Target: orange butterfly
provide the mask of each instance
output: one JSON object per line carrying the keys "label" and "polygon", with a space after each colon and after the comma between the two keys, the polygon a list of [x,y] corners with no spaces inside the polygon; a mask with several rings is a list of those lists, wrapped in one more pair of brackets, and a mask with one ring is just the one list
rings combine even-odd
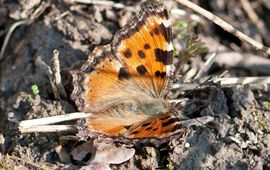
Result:
{"label": "orange butterfly", "polygon": [[91,114],[87,121],[88,130],[92,133],[96,133],[103,134],[110,137],[122,137],[130,139],[153,138],[165,138],[178,133],[182,131],[181,128],[180,118],[173,110],[166,96],[170,90],[171,78],[173,70],[173,57],[172,30],[170,26],[168,13],[161,2],[150,4],[145,4],[139,14],[132,21],[119,31],[118,31],[109,45],[97,47],[86,63],[78,70],[72,70],[74,89],[72,93],[72,98],[75,102],[79,110]]}

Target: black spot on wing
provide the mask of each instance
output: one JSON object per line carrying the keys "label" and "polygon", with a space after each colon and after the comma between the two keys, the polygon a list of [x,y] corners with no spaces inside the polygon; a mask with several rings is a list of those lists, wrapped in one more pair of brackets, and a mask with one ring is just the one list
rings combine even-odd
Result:
{"label": "black spot on wing", "polygon": [[165,120],[169,118],[171,118],[171,116],[169,115],[161,118],[159,119],[161,120]]}
{"label": "black spot on wing", "polygon": [[161,62],[165,65],[169,65],[172,64],[173,60],[172,54],[173,56],[173,51],[166,51],[165,49],[165,51],[159,48],[156,48],[155,50],[154,48],[155,56],[156,61]]}
{"label": "black spot on wing", "polygon": [[150,45],[146,43],[145,45],[144,43],[144,49],[147,49],[145,50],[150,49]]}
{"label": "black spot on wing", "polygon": [[129,50],[131,49],[126,49],[123,53],[123,54],[126,58],[130,58],[132,55],[131,51]]}
{"label": "black spot on wing", "polygon": [[184,127],[181,126],[183,125],[181,124],[176,124],[170,131],[170,132],[174,132]]}
{"label": "black spot on wing", "polygon": [[172,118],[167,121],[162,123],[162,127],[164,127],[179,121],[181,120],[178,118]]}
{"label": "black spot on wing", "polygon": [[171,42],[172,40],[172,32],[171,27],[165,27],[165,25],[164,24],[160,24],[159,27],[159,31],[164,37],[167,42]]}
{"label": "black spot on wing", "polygon": [[[149,17],[153,17],[153,15],[155,16],[154,20],[158,19],[162,19],[167,20],[169,17],[168,12],[165,8],[163,4],[161,2],[150,4],[151,3],[146,3],[146,4],[141,6],[143,7],[142,9],[137,16],[134,17],[129,23],[116,33],[111,44],[113,53],[116,54],[120,53],[119,52],[119,45],[125,40],[129,38],[134,34],[138,32],[138,30],[141,30],[141,27],[145,26],[145,22],[147,22]],[[151,37],[155,35],[152,29],[150,32]],[[122,51],[121,56],[123,53]]]}
{"label": "black spot on wing", "polygon": [[139,133],[139,131],[137,130],[135,131],[133,131],[129,134],[134,135],[135,135]]}
{"label": "black spot on wing", "polygon": [[126,129],[130,129],[131,127],[131,125],[128,125],[123,127]]}
{"label": "black spot on wing", "polygon": [[118,79],[120,80],[127,79],[131,76],[129,72],[123,67],[121,67],[118,74]]}
{"label": "black spot on wing", "polygon": [[164,78],[166,76],[166,72],[162,72],[160,75],[161,78]]}
{"label": "black spot on wing", "polygon": [[160,16],[160,17],[168,19],[169,17],[168,11],[165,9],[161,12],[157,14]]}
{"label": "black spot on wing", "polygon": [[137,72],[141,75],[144,75],[147,71],[147,70],[144,65],[141,65],[136,67]]}
{"label": "black spot on wing", "polygon": [[155,76],[158,77],[164,78],[166,76],[166,72],[160,72],[159,70],[155,72]]}
{"label": "black spot on wing", "polygon": [[159,77],[161,73],[159,72],[161,71],[156,71],[155,74],[156,77]]}
{"label": "black spot on wing", "polygon": [[140,126],[145,127],[151,124],[150,121],[149,123],[145,123],[142,125]]}
{"label": "black spot on wing", "polygon": [[159,27],[160,26],[156,27],[155,27],[153,31],[156,35],[159,35],[160,34]]}
{"label": "black spot on wing", "polygon": [[172,40],[172,32],[171,27],[165,27],[165,26],[162,22],[159,26],[155,27],[152,31],[155,35],[159,35],[161,34],[167,42],[171,42]]}
{"label": "black spot on wing", "polygon": [[147,127],[145,130],[147,131],[152,130],[152,127]]}
{"label": "black spot on wing", "polygon": [[138,54],[140,58],[145,58],[145,54],[142,50],[138,50]]}

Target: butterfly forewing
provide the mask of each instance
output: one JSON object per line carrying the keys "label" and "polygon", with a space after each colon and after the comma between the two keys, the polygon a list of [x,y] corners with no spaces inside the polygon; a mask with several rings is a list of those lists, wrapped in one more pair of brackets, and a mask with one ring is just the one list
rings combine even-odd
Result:
{"label": "butterfly forewing", "polygon": [[112,43],[112,48],[114,53],[124,64],[134,77],[136,83],[140,85],[140,87],[145,89],[149,89],[155,97],[162,97],[163,95],[161,93],[164,87],[166,80],[170,74],[170,70],[172,62],[172,31],[168,21],[168,12],[164,7],[162,3],[158,3],[150,5],[145,5],[142,10],[137,17],[134,18],[130,24],[128,24],[116,34]]}

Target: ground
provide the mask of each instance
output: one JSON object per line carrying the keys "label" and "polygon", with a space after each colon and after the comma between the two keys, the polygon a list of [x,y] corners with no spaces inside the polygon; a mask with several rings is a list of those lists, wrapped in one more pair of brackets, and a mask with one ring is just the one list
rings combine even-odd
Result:
{"label": "ground", "polygon": [[[76,112],[76,107],[69,97],[72,90],[67,70],[86,59],[88,55],[96,45],[109,43],[114,32],[127,23],[130,18],[139,11],[142,1],[118,1],[125,6],[115,6],[108,4],[91,4],[77,3],[68,0],[58,1],[32,1],[24,0],[18,2],[1,0],[0,5],[0,44],[4,47],[4,40],[12,24],[36,16],[34,20],[18,26],[9,39],[1,61],[0,92],[0,113],[2,118],[0,122],[0,168],[7,169],[21,168],[28,169],[43,169],[67,167],[77,169],[81,166],[62,163],[54,149],[59,143],[60,137],[68,135],[76,135],[71,133],[45,133],[23,134],[19,133],[18,124],[22,120],[39,118]],[[223,86],[214,83],[187,90],[174,89],[171,93],[172,99],[178,99],[187,100],[186,112],[191,119],[203,116],[213,116],[215,120],[205,125],[193,126],[188,129],[185,135],[156,146],[150,143],[139,144],[130,147],[135,149],[135,155],[125,162],[120,164],[110,164],[111,169],[253,169],[270,169],[270,108],[269,87],[259,82],[252,85],[237,85]],[[217,53],[215,62],[206,75],[216,76],[228,69],[227,77],[252,76],[266,76],[270,74],[270,61],[265,53],[257,50],[202,17],[195,24],[188,15],[179,20],[179,15],[171,13],[174,24],[174,43],[176,50],[180,50],[181,44],[179,26],[180,20],[192,26],[188,30],[197,35],[206,46],[208,50],[182,65],[182,70],[178,73],[184,76],[180,79],[176,78],[175,85],[181,81],[196,83],[202,83],[203,78],[192,82],[197,72],[212,51]],[[254,2],[250,4],[264,25],[260,27],[251,21],[247,11],[243,7],[244,1],[239,2],[234,0],[226,1],[204,1],[194,0],[195,3],[221,17],[252,38],[269,46],[270,33],[267,29],[270,25],[270,4],[266,1]],[[36,59],[39,55],[45,63],[49,64],[54,48],[59,51],[62,79],[68,94],[67,99],[57,100],[54,96],[47,74],[36,65]],[[184,7],[173,1],[166,1],[167,9],[181,9],[191,12],[191,10]],[[38,86],[38,94],[32,90],[33,85]],[[42,11],[39,17],[33,13],[38,10]],[[74,120],[65,124],[75,124]]]}

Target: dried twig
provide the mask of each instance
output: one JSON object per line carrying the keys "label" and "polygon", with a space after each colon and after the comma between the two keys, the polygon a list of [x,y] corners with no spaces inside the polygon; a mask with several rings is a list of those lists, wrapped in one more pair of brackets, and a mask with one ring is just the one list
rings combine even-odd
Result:
{"label": "dried twig", "polygon": [[77,128],[73,125],[42,125],[40,126],[23,127],[19,128],[19,129],[21,133],[35,133],[40,132],[44,133],[53,132],[57,133],[62,132],[76,132],[77,130]]}
{"label": "dried twig", "polygon": [[256,25],[259,31],[264,39],[267,43],[270,43],[269,37],[269,33],[267,31],[265,24],[263,23],[255,12],[253,8],[248,0],[240,0],[241,3],[243,8],[246,12],[251,21]]}
{"label": "dried twig", "polygon": [[62,83],[60,71],[59,53],[59,51],[58,50],[54,50],[53,53],[51,61],[52,75],[54,79],[53,80],[55,85],[58,90],[60,96],[64,99],[68,98],[67,97],[67,95],[64,87]]}
{"label": "dried twig", "polygon": [[191,2],[187,0],[176,0],[176,1],[185,6],[199,13],[205,17],[209,20],[212,21],[216,24],[223,28],[225,30],[234,35],[243,41],[247,42],[248,43],[256,48],[265,52],[269,55],[270,55],[270,48],[265,46],[262,44],[254,40],[243,33],[236,29],[231,25],[227,22],[223,20],[215,15],[206,10]]}
{"label": "dried twig", "polygon": [[189,91],[196,88],[199,84],[197,83],[175,83],[174,85],[173,83],[172,90],[174,90]]}
{"label": "dried twig", "polygon": [[62,18],[71,13],[69,12],[71,11],[66,11],[62,13],[53,20],[55,21],[60,20]]}
{"label": "dried twig", "polygon": [[133,12],[134,8],[132,7],[128,7],[121,3],[117,3],[112,1],[104,0],[75,0],[73,1],[77,3],[92,4],[97,5],[110,6],[118,9],[122,9],[124,8],[128,10],[132,10]]}
{"label": "dried twig", "polygon": [[18,26],[28,24],[29,21],[27,20],[23,20],[21,21],[15,22],[9,29],[5,37],[3,44],[1,48],[0,57],[0,61],[3,59],[4,53],[8,43],[12,34]]}
{"label": "dried twig", "polygon": [[214,121],[214,118],[211,116],[202,116],[204,117],[200,117],[192,119],[181,121],[182,126],[188,128],[191,126],[197,125],[196,126],[203,124],[206,124],[212,121]]}
{"label": "dried twig", "polygon": [[57,87],[55,83],[54,84],[54,79],[52,70],[51,69],[41,58],[41,56],[39,56],[35,59],[37,60],[35,61],[37,66],[39,66],[42,71],[42,72],[46,73],[50,81],[54,96],[56,99],[60,99],[60,95]]}
{"label": "dried twig", "polygon": [[36,59],[36,65],[38,65],[41,69],[42,71],[46,73],[50,81],[52,88],[54,96],[56,99],[60,100],[61,98],[66,99],[67,97],[67,96],[66,92],[62,83],[60,71],[59,54],[60,53],[56,50],[54,50],[52,56],[51,63],[51,67],[47,65],[43,60],[42,62],[41,56],[38,56]]}
{"label": "dried twig", "polygon": [[71,125],[49,125],[52,124],[73,120],[86,118],[90,115],[82,112],[74,112],[76,113],[72,113],[63,115],[54,116],[43,118],[28,120],[21,121],[19,124],[19,131],[22,133],[27,133],[44,132],[42,133],[51,132],[76,132],[77,130],[77,128],[75,126]]}
{"label": "dried twig", "polygon": [[227,85],[234,85],[239,84],[243,85],[248,84],[270,84],[270,77],[238,77],[234,78],[218,78],[213,80],[213,82],[217,83],[221,83],[219,84],[224,86]]}
{"label": "dried twig", "polygon": [[53,116],[49,117],[36,119],[28,120],[21,121],[19,124],[19,128],[27,128],[35,126],[39,126],[53,124],[61,122],[73,120],[86,118],[90,115],[82,112],[76,112],[74,113],[73,113],[62,115]]}
{"label": "dried twig", "polygon": [[[246,77],[228,78],[220,78],[220,76],[216,77],[218,78],[213,78],[210,80],[208,81],[211,81],[215,83],[219,83],[221,87],[231,86],[238,85],[250,85],[252,89],[264,89],[268,90],[268,88],[261,87],[265,85],[270,85],[270,77]],[[196,83],[179,83],[173,85],[172,90],[176,90],[189,91],[194,89],[198,87],[200,85]],[[255,84],[257,86],[252,86]]]}
{"label": "dried twig", "polygon": [[175,8],[177,9],[172,9],[171,11],[171,15],[176,17],[181,16],[185,16],[196,22],[202,22],[201,17],[197,15],[194,14],[190,14],[185,11],[181,9],[179,9]]}
{"label": "dried twig", "polygon": [[261,4],[262,2],[265,6],[266,7],[267,7],[269,11],[270,9],[270,1],[268,0],[261,0]]}

